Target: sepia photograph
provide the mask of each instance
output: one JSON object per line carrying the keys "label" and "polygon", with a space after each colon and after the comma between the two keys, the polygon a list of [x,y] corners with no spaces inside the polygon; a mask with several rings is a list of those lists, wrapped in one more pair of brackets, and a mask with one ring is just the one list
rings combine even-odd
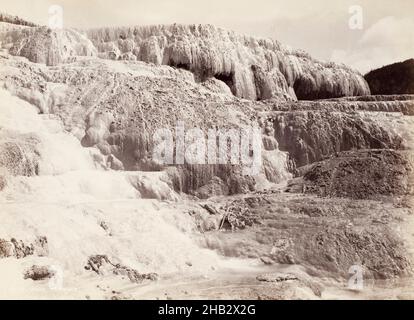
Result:
{"label": "sepia photograph", "polygon": [[369,0],[258,0],[254,1],[236,0],[0,0],[0,300],[107,300],[148,301],[154,304],[152,317],[174,315],[183,319],[204,315],[256,315],[260,307],[259,300],[414,300],[414,2],[410,0],[379,1]]}

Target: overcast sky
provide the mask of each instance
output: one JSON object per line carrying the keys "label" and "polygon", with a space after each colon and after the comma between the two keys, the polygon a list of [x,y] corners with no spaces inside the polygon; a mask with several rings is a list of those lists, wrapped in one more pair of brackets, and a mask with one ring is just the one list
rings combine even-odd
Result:
{"label": "overcast sky", "polygon": [[[276,39],[295,48],[303,49],[315,57],[324,60],[332,60],[349,64],[364,73],[373,68],[414,57],[414,0],[339,0],[334,1],[316,0],[146,0],[0,0],[0,10],[42,24],[48,24],[48,7],[53,4],[60,4],[63,8],[64,26],[82,28],[105,26],[160,24],[181,23],[210,23],[243,33]],[[363,24],[362,29],[350,29],[348,20],[354,15],[348,11],[352,5],[359,5],[362,9]]]}

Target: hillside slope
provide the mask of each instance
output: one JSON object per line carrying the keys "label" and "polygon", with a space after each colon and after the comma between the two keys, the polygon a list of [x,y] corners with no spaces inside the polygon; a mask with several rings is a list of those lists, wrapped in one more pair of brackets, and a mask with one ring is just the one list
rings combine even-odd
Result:
{"label": "hillside slope", "polygon": [[409,59],[405,61],[396,63],[371,71],[364,76],[370,87],[372,94],[380,94],[384,95],[397,94],[414,94],[414,59]]}

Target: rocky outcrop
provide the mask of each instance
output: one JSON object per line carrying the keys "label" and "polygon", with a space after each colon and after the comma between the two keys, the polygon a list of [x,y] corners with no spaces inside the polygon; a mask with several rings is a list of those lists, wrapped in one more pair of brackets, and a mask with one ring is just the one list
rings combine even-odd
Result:
{"label": "rocky outcrop", "polygon": [[40,63],[52,66],[64,63],[73,62],[77,56],[96,56],[96,50],[90,41],[83,34],[71,29],[51,29],[47,27],[35,27],[8,31],[1,34],[1,41],[6,41],[2,39],[8,39],[7,42],[13,42],[9,52],[14,55],[25,57],[33,62]]}
{"label": "rocky outcrop", "polygon": [[287,151],[294,160],[297,166],[301,166],[321,160],[340,151],[344,151],[354,149],[367,149],[390,148],[399,149],[403,148],[403,143],[404,139],[397,133],[387,128],[386,123],[381,123],[372,114],[359,113],[351,113],[322,110],[316,110],[314,111],[272,112],[265,115],[273,122],[275,138],[279,143],[280,150]]}
{"label": "rocky outcrop", "polygon": [[50,268],[49,266],[45,266],[33,265],[33,266],[26,270],[24,274],[24,279],[31,279],[35,281],[49,279],[55,276],[55,271]]}
{"label": "rocky outcrop", "polygon": [[47,238],[43,236],[38,236],[33,242],[29,243],[13,238],[9,240],[4,239],[0,239],[0,258],[13,257],[18,259],[23,258],[30,255],[45,256],[48,254],[48,243]]}
{"label": "rocky outcrop", "polygon": [[112,274],[126,277],[132,282],[136,283],[140,283],[145,280],[157,280],[158,276],[156,273],[147,273],[149,274],[140,273],[136,270],[123,265],[118,263],[114,263],[105,255],[97,255],[89,257],[85,269],[93,271],[99,275]]}
{"label": "rocky outcrop", "polygon": [[402,94],[414,94],[414,59],[409,59],[403,62],[400,62],[385,66],[381,68],[373,70],[366,74],[364,77],[368,83],[371,90],[372,94],[391,95]]}
{"label": "rocky outcrop", "polygon": [[300,186],[297,185],[298,181],[294,179],[288,188],[296,191],[308,193],[315,193],[321,196],[344,197],[359,199],[375,198],[379,196],[401,196],[412,194],[413,190],[413,184],[412,175],[413,167],[407,153],[403,153],[391,150],[383,149],[385,150],[366,150],[341,152],[327,160],[315,163],[307,167],[303,168],[303,179],[298,179]]}
{"label": "rocky outcrop", "polygon": [[227,184],[223,182],[223,180],[216,176],[214,176],[211,180],[196,190],[194,191],[194,195],[198,197],[200,199],[206,199],[213,196],[217,196],[228,195],[229,193]]}
{"label": "rocky outcrop", "polygon": [[12,175],[34,176],[34,175],[38,174],[39,168],[40,153],[38,145],[41,143],[36,136],[30,134],[22,135],[10,133],[8,136],[4,135],[0,138],[0,167]]}

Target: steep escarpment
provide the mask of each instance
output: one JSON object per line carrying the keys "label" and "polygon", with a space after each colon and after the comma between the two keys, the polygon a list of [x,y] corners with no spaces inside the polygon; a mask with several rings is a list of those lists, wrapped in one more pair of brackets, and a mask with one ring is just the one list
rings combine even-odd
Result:
{"label": "steep escarpment", "polygon": [[368,83],[372,93],[375,94],[389,95],[396,94],[414,94],[414,59],[407,59],[409,60],[388,65],[378,69],[373,70],[366,74],[364,77]]}

